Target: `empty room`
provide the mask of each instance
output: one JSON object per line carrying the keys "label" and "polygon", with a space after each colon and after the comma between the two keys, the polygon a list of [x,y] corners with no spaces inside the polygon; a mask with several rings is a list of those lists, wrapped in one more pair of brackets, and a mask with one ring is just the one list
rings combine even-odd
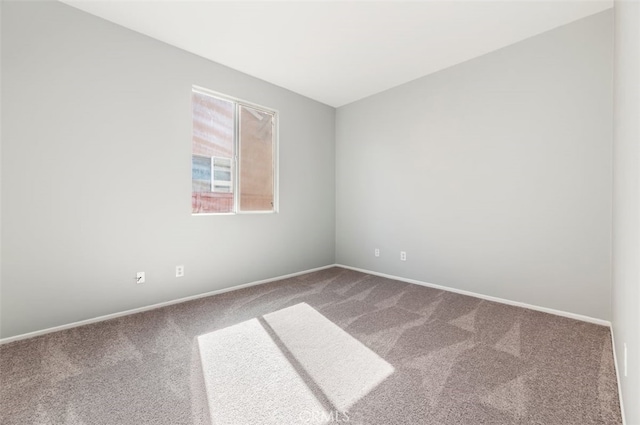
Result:
{"label": "empty room", "polygon": [[0,424],[88,424],[247,425],[305,424],[414,425],[515,424],[640,424],[640,0],[312,1],[0,0],[1,69],[0,230]]}

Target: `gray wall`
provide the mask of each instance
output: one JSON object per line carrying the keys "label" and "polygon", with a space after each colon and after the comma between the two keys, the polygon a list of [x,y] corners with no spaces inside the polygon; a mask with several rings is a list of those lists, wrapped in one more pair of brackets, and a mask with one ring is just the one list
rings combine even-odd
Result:
{"label": "gray wall", "polygon": [[[626,418],[629,425],[640,425],[640,342],[640,132],[640,25],[640,2],[616,1],[615,9],[614,135],[613,222],[613,328]],[[628,361],[627,377],[624,376],[624,343],[627,343]]]}
{"label": "gray wall", "polygon": [[[611,234],[611,97],[612,13],[602,13],[339,109],[334,149],[334,109],[57,3],[5,3],[2,9],[2,47],[1,298],[1,338],[333,263],[336,255],[339,263],[605,319],[610,319]],[[202,86],[280,110],[280,214],[272,215],[191,217],[190,213],[190,85]],[[132,284],[136,270],[148,273],[145,286]],[[176,264],[186,265],[186,277],[173,278]],[[399,250],[408,251],[408,262],[399,262]],[[373,256],[374,247],[383,250],[380,259]]]}
{"label": "gray wall", "polygon": [[[335,113],[334,109],[94,17],[59,3],[8,2],[3,5],[2,20],[2,319],[1,337],[6,337],[218,289],[331,264],[335,261]],[[271,215],[191,216],[191,122],[190,95],[194,84],[280,110],[280,214]],[[147,284],[134,285],[135,272],[146,271]],[[175,265],[185,265],[186,277],[175,279]]]}
{"label": "gray wall", "polygon": [[[338,109],[336,118],[337,226],[337,263],[603,319],[610,319],[611,252],[612,35],[613,14],[609,10]],[[400,262],[399,251],[407,251],[408,261]],[[381,257],[374,258],[374,248],[381,248]]]}
{"label": "gray wall", "polygon": [[2,182],[2,174],[1,170],[2,160],[2,121],[3,118],[2,113],[2,102],[1,100],[4,95],[2,89],[2,79],[1,77],[3,72],[1,51],[2,45],[2,13],[4,1],[0,0],[0,330],[2,321],[1,317],[2,313],[2,276],[2,228],[3,223],[2,218],[2,198],[1,194]]}

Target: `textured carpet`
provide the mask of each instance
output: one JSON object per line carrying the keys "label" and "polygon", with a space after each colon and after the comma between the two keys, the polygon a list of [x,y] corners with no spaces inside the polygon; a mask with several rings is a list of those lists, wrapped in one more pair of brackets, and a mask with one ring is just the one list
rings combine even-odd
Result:
{"label": "textured carpet", "polygon": [[0,346],[0,424],[307,424],[346,423],[363,424],[621,424],[609,329],[604,327],[338,268],[331,269]]}

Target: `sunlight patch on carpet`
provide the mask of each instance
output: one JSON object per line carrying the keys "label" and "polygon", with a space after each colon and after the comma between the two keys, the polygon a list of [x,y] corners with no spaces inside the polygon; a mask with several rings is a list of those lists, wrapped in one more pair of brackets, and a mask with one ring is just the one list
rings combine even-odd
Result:
{"label": "sunlight patch on carpet", "polygon": [[294,423],[325,424],[348,418],[348,409],[393,373],[394,368],[372,351],[308,305],[303,303],[200,336],[197,340],[211,424],[271,424]]}
{"label": "sunlight patch on carpet", "polygon": [[291,353],[320,388],[336,409],[345,411],[372,390],[394,372],[393,366],[307,304],[303,303],[263,316],[266,321]]}

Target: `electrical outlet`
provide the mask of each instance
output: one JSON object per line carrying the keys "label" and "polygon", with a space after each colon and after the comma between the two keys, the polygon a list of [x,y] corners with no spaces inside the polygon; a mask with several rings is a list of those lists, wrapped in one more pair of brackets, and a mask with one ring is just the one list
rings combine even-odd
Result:
{"label": "electrical outlet", "polygon": [[374,252],[375,257],[379,257],[380,255],[380,249],[376,248]]}
{"label": "electrical outlet", "polygon": [[176,277],[183,277],[184,275],[184,267],[183,265],[179,265],[177,266],[176,267]]}
{"label": "electrical outlet", "polygon": [[627,369],[628,371],[627,364],[627,357],[628,359],[627,352],[627,344],[625,343],[623,344],[624,348],[623,359],[623,363],[624,377],[627,377]]}
{"label": "electrical outlet", "polygon": [[137,272],[136,277],[136,283],[140,284],[145,283],[145,272]]}
{"label": "electrical outlet", "polygon": [[407,255],[405,251],[401,251],[400,254],[400,260],[402,261],[406,261],[407,259]]}

